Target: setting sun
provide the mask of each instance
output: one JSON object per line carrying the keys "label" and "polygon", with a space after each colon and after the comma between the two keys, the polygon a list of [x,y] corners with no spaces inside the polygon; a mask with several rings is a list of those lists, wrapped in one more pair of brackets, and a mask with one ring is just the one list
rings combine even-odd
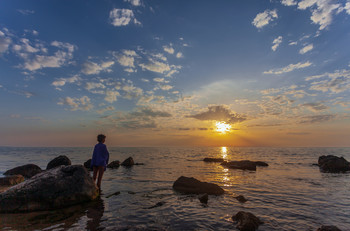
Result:
{"label": "setting sun", "polygon": [[216,122],[216,131],[221,133],[225,133],[230,131],[231,127],[232,126],[224,122]]}

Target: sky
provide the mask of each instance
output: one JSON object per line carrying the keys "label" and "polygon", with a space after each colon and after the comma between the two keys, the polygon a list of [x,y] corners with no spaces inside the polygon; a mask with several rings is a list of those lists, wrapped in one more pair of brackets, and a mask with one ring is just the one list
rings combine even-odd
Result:
{"label": "sky", "polygon": [[350,147],[350,0],[244,0],[239,1],[177,0],[1,0],[0,7],[0,146],[90,146],[95,143],[97,134],[102,133],[108,136],[105,143],[109,146],[251,146]]}

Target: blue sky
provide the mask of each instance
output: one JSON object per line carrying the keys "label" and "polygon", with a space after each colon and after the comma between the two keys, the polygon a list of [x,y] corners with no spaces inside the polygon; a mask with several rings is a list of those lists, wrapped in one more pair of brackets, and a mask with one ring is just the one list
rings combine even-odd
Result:
{"label": "blue sky", "polygon": [[[111,146],[161,146],[165,145],[256,146],[349,146],[350,72],[350,1],[320,0],[193,1],[121,0],[57,1],[5,0],[0,2],[0,103],[1,145],[26,146],[87,146],[94,142],[97,133],[105,133]],[[221,122],[231,125],[231,130],[224,134],[217,131],[216,122]]]}

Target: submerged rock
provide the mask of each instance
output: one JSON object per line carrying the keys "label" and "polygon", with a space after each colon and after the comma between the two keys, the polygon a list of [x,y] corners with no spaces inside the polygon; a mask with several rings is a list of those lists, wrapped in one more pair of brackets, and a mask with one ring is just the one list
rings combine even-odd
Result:
{"label": "submerged rock", "polygon": [[206,193],[209,195],[220,195],[224,194],[224,190],[219,186],[215,184],[212,183],[202,182],[194,178],[192,178],[181,176],[175,181],[173,185],[173,189],[182,193],[191,194],[201,194]]}
{"label": "submerged rock", "polygon": [[265,167],[269,166],[266,162],[260,161],[255,161],[256,166],[260,166]]}
{"label": "submerged rock", "polygon": [[215,162],[220,163],[224,162],[224,159],[222,158],[204,158],[203,161],[206,162]]}
{"label": "submerged rock", "polygon": [[347,160],[342,157],[332,156],[334,155],[330,155],[324,156],[325,155],[321,156],[320,156],[318,160],[318,164],[321,170],[325,172],[329,172],[336,173],[341,172],[350,171],[350,164]]}
{"label": "submerged rock", "polygon": [[111,194],[105,197],[108,198],[112,196],[119,195],[120,193],[120,191],[118,191],[116,192]]}
{"label": "submerged rock", "polygon": [[159,202],[152,206],[147,208],[147,209],[151,209],[162,206],[166,203],[165,202],[161,202],[163,201]]}
{"label": "submerged rock", "polygon": [[198,199],[199,199],[201,203],[207,204],[208,202],[208,194],[206,193],[202,195],[200,195]]}
{"label": "submerged rock", "polygon": [[254,215],[252,213],[241,211],[239,211],[236,215],[232,216],[232,220],[235,222],[238,222],[237,227],[239,230],[244,231],[255,231],[257,228],[258,230],[259,225],[263,224],[263,222],[258,218]]}
{"label": "submerged rock", "polygon": [[256,171],[256,163],[252,161],[246,160],[241,160],[243,161],[239,161],[223,162],[221,165],[227,168],[235,169],[248,170]]}
{"label": "submerged rock", "polygon": [[21,175],[11,175],[9,176],[0,178],[0,186],[10,186],[15,185],[24,181],[24,177]]}
{"label": "submerged rock", "polygon": [[107,168],[119,168],[120,166],[120,161],[116,160],[117,161],[113,161],[107,165]]}
{"label": "submerged rock", "polygon": [[126,167],[130,167],[134,165],[135,164],[133,159],[134,158],[131,157],[127,158],[127,159],[123,161],[121,165]]}
{"label": "submerged rock", "polygon": [[47,165],[46,170],[54,168],[59,166],[64,165],[66,166],[71,165],[71,161],[68,157],[64,155],[61,155],[57,157],[50,161]]}
{"label": "submerged rock", "polygon": [[238,195],[240,196],[235,197],[239,202],[243,203],[247,202],[247,199],[242,195]]}
{"label": "submerged rock", "polygon": [[25,177],[26,178],[30,178],[36,175],[37,174],[42,172],[42,169],[38,166],[34,164],[29,164],[21,166],[9,170],[4,173],[5,176],[12,175],[21,175]]}
{"label": "submerged rock", "polygon": [[326,226],[322,225],[321,227],[316,230],[319,231],[341,231],[338,227],[334,226]]}
{"label": "submerged rock", "polygon": [[86,169],[81,165],[72,165],[68,166],[60,166],[41,173],[21,183],[10,188],[6,191],[0,194],[0,213],[26,212],[56,209],[66,207],[84,202],[93,200],[98,197],[98,189]]}
{"label": "submerged rock", "polygon": [[90,171],[92,171],[91,163],[92,159],[87,160],[86,162],[84,162],[83,166]]}

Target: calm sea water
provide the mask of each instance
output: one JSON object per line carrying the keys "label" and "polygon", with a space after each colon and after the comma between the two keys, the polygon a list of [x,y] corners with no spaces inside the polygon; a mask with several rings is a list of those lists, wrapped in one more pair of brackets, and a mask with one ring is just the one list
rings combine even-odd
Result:
{"label": "calm sea water", "polygon": [[[103,194],[99,200],[81,205],[54,211],[23,214],[0,214],[0,230],[7,230],[235,230],[235,226],[230,217],[241,210],[251,212],[265,222],[258,230],[315,230],[322,225],[334,225],[343,230],[350,230],[350,173],[334,174],[320,172],[318,167],[311,165],[317,162],[319,156],[332,154],[350,159],[350,148],[239,148],[233,147],[219,148],[109,148],[111,155],[110,160],[123,160],[130,156],[137,162],[145,163],[143,165],[106,171],[102,183]],[[34,163],[44,169],[49,161],[59,155],[67,155],[74,164],[81,164],[91,157],[92,148],[24,148],[2,147],[0,151],[0,175],[9,169],[23,164]],[[202,181],[216,183],[228,192],[221,196],[209,196],[208,205],[204,207],[194,195],[182,195],[172,191],[172,184],[180,176],[194,177]],[[206,163],[201,160],[205,157],[223,157],[228,160],[260,160],[268,163],[270,167],[258,167],[257,171],[247,171],[226,169],[215,163]],[[244,195],[249,201],[243,204],[234,199],[238,195]],[[120,195],[105,197],[119,190]],[[164,202],[162,206],[151,208],[159,202]]]}

